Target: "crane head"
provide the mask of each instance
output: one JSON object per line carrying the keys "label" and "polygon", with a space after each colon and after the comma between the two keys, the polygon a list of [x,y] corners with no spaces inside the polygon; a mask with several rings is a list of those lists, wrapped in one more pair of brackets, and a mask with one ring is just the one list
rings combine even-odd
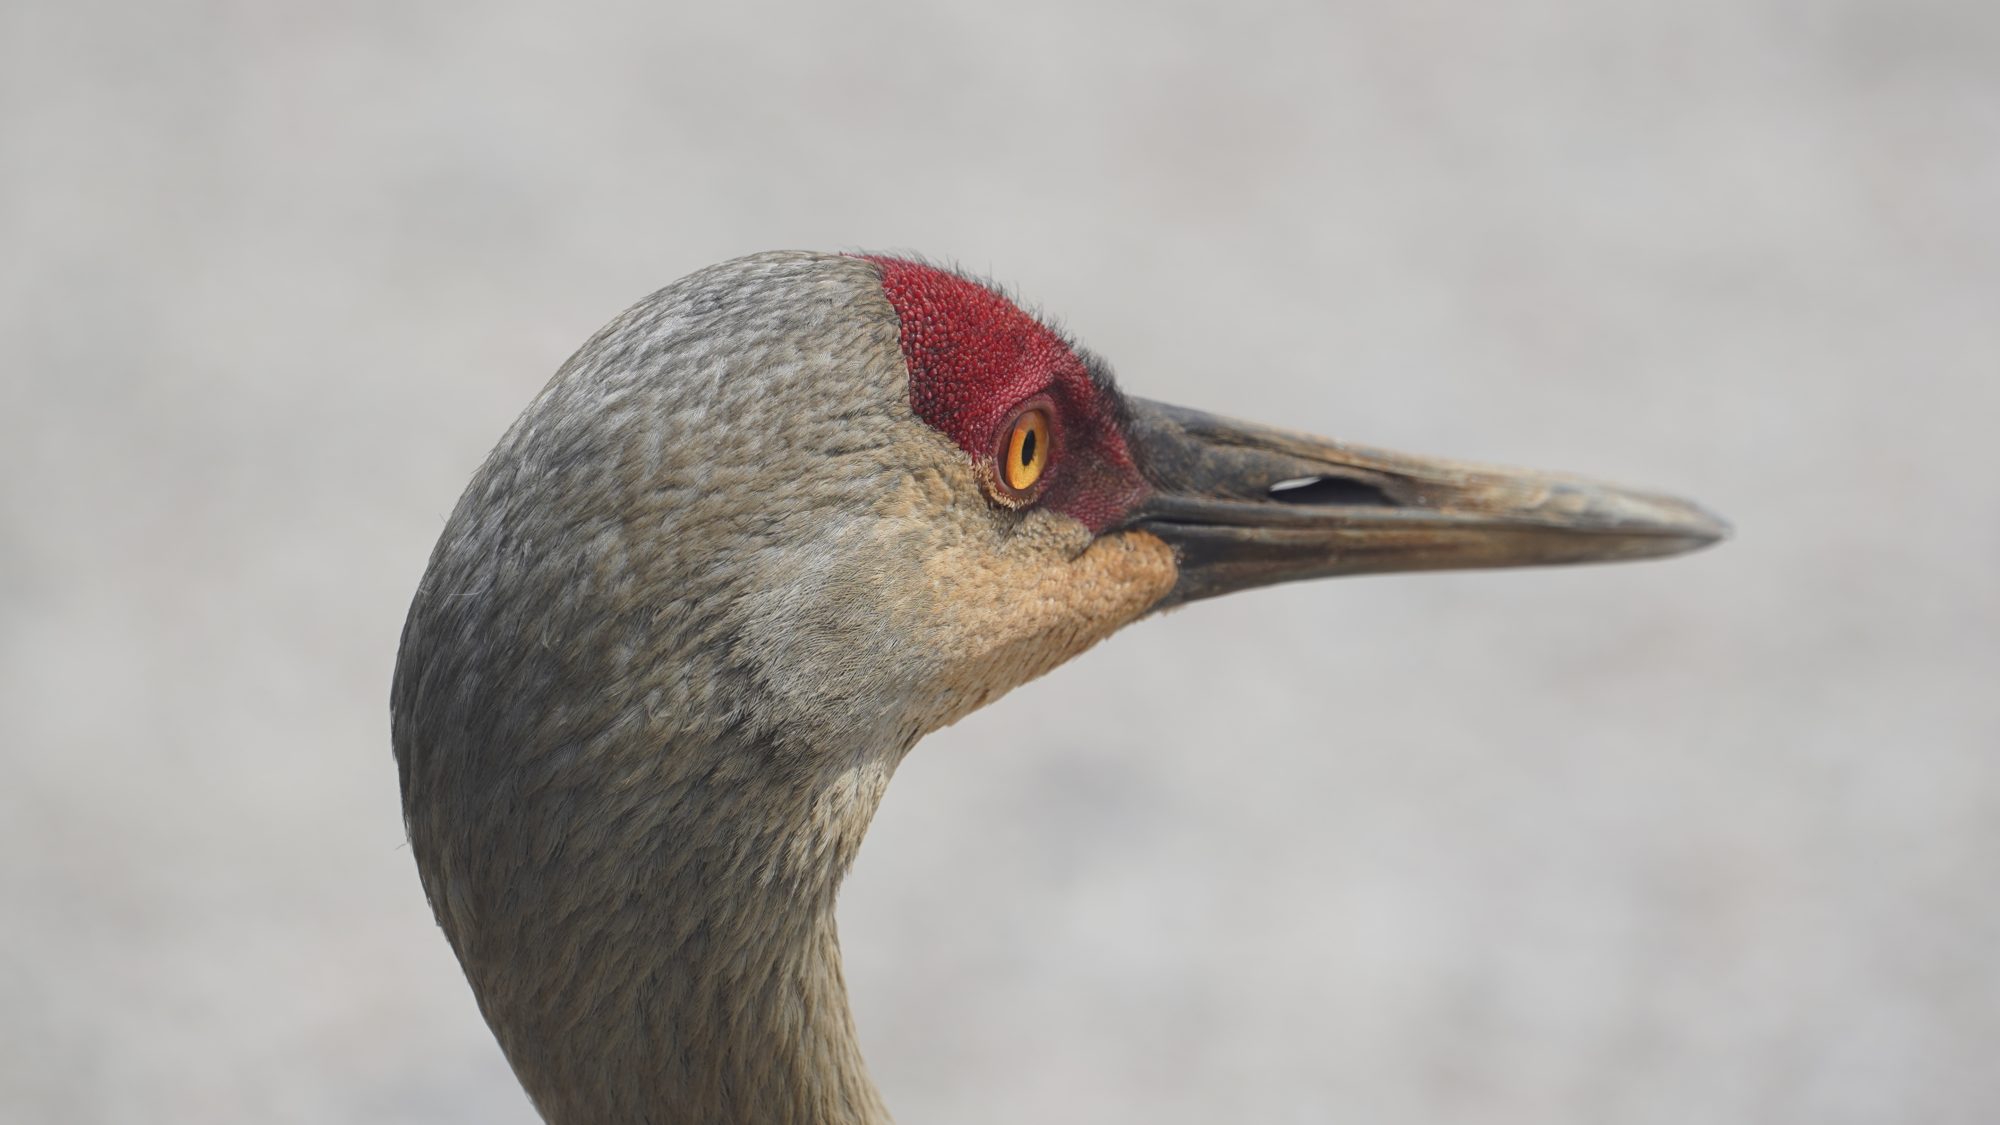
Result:
{"label": "crane head", "polygon": [[1659,557],[1720,538],[1723,524],[1682,501],[1564,478],[1383,453],[1122,396],[1103,364],[986,285],[918,261],[781,252],[725,262],[675,282],[612,320],[566,363],[490,453],[447,522],[406,620],[392,694],[392,730],[412,848],[430,901],[517,1073],[550,1120],[886,1120],[858,1059],[833,950],[834,895],[898,761],[917,740],[1151,612],[1240,589],[1331,574]]}
{"label": "crane head", "polygon": [[1394,454],[1123,396],[1103,363],[988,285],[919,260],[775,252],[713,266],[655,293],[606,326],[565,364],[490,455],[448,523],[406,627],[395,702],[406,795],[430,758],[440,779],[468,776],[446,759],[477,753],[481,772],[582,769],[592,742],[651,745],[777,740],[844,769],[856,744],[882,744],[889,764],[915,741],[1149,613],[1241,589],[1326,575],[1641,558],[1686,552],[1726,535],[1722,521],[1681,500],[1563,477]]}

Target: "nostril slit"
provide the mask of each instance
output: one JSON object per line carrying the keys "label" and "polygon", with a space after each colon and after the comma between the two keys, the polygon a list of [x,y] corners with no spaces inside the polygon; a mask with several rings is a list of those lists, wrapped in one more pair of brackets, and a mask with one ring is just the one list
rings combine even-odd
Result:
{"label": "nostril slit", "polygon": [[1311,476],[1279,481],[1268,488],[1269,498],[1284,503],[1312,505],[1394,507],[1398,504],[1386,491],[1373,484],[1345,477]]}

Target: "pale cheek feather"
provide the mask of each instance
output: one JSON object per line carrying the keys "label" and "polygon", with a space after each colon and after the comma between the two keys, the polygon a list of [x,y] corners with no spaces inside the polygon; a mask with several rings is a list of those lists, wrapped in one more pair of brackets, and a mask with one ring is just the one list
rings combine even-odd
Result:
{"label": "pale cheek feather", "polygon": [[1017,686],[1050,671],[1144,614],[1173,587],[1177,574],[1172,548],[1146,531],[1133,531],[1091,540],[1081,553],[1037,545],[1037,549],[993,553],[977,543],[963,543],[926,558],[927,589],[945,594],[926,607],[930,625],[925,631],[938,663],[932,712],[924,716],[931,728],[951,723]]}

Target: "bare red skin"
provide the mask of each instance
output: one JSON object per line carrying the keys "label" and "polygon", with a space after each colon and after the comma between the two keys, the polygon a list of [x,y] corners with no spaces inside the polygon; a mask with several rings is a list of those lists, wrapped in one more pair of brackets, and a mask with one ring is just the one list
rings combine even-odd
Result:
{"label": "bare red skin", "polygon": [[[886,257],[868,256],[881,269],[883,289],[900,320],[900,345],[908,368],[910,405],[920,418],[952,439],[992,480],[1015,419],[1026,405],[1043,405],[1051,414],[1051,453],[1031,502],[1075,518],[1098,533],[1122,518],[1148,491],[1122,433],[1116,392],[1092,378],[1088,365],[1062,337],[987,286],[925,263]],[[1011,497],[995,497],[1013,507]]]}

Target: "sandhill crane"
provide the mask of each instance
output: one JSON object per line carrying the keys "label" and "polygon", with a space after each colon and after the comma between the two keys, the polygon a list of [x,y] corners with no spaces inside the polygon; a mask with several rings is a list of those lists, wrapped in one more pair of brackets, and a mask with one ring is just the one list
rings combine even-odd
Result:
{"label": "sandhill crane", "polygon": [[1576,480],[1393,455],[1123,396],[1102,362],[982,283],[919,261],[786,251],[706,268],[647,297],[596,334],[559,371],[484,461],[448,521],[408,615],[392,689],[393,738],[410,838],[428,898],[508,1059],[542,1115],[558,1125],[658,1122],[846,1125],[890,1119],[857,1049],[835,937],[835,894],[897,764],[919,738],[1051,669],[1137,618],[1193,600],[1293,579],[1366,572],[1543,564],[1672,555],[1718,540],[1725,526],[1690,503]]}

